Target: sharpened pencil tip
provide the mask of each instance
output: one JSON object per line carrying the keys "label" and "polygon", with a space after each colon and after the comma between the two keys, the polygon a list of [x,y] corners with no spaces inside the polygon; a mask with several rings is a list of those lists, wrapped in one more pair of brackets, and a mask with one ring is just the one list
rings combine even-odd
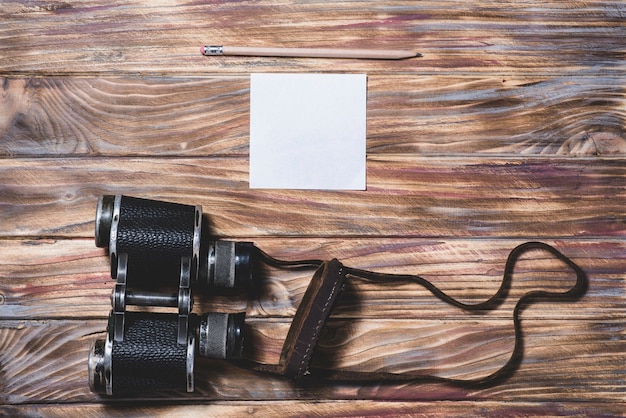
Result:
{"label": "sharpened pencil tip", "polygon": [[424,56],[420,53],[416,53],[415,56],[417,58]]}

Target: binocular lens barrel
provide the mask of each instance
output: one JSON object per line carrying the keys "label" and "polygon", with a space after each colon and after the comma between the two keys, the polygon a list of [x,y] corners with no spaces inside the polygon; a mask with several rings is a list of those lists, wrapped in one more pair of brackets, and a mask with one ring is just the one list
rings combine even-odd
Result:
{"label": "binocular lens barrel", "polygon": [[[194,292],[216,289],[251,289],[252,280],[254,245],[248,242],[237,242],[208,239],[208,234],[203,234],[202,207],[116,195],[105,195],[99,199],[96,212],[95,233],[96,246],[109,249],[112,277],[116,282],[112,297],[112,309],[107,330],[107,339],[96,341],[91,349],[88,364],[91,391],[107,395],[167,390],[194,390],[193,370],[196,353],[203,357],[219,359],[234,359],[242,357],[245,314],[209,313],[199,316],[191,313]],[[178,308],[178,313],[127,310],[128,306]]]}
{"label": "binocular lens barrel", "polygon": [[90,353],[89,366],[90,385],[94,392],[106,394],[119,394],[148,391],[180,389],[193,389],[193,364],[195,344],[193,336],[189,336],[188,344],[177,344],[178,317],[174,314],[152,314],[136,312],[127,312],[124,341],[115,341],[109,336],[106,341],[98,340]]}
{"label": "binocular lens barrel", "polygon": [[193,206],[118,195],[104,195],[99,198],[96,212],[95,239],[97,247],[109,248],[112,278],[116,278],[118,256],[123,253],[128,254],[128,276],[136,281],[154,284],[177,283],[179,276],[181,257],[185,256],[191,259],[192,282],[202,287],[227,289],[231,288],[248,289],[252,282],[252,255],[254,246],[251,242],[213,241],[209,240],[207,234],[202,234],[202,210],[200,206]]}
{"label": "binocular lens barrel", "polygon": [[112,395],[165,390],[180,390],[190,392],[194,391],[194,377],[193,372],[196,351],[202,357],[220,359],[240,359],[243,348],[243,330],[245,314],[210,313],[198,318],[194,315],[193,321],[200,324],[188,334],[187,344],[177,344],[178,317],[174,314],[135,312],[127,312],[124,341],[115,341],[111,334],[112,325],[110,320],[107,340],[98,340],[93,344],[88,361],[90,389],[96,393]]}
{"label": "binocular lens barrel", "polygon": [[113,196],[107,195],[100,198],[97,206],[95,230],[96,234],[96,245],[100,247],[109,247],[113,277],[117,266],[117,256],[125,252],[129,257],[129,275],[151,281],[162,279],[178,279],[181,256],[189,257],[192,261],[192,271],[197,271],[199,261],[202,213],[201,207],[143,199],[119,195]]}

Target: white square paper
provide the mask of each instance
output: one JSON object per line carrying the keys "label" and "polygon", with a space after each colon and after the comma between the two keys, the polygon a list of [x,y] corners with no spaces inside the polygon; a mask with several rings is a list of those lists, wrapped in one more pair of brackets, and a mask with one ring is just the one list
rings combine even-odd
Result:
{"label": "white square paper", "polygon": [[327,189],[364,190],[366,186],[366,104],[367,80],[365,74],[251,74],[250,132],[250,188],[292,189]]}

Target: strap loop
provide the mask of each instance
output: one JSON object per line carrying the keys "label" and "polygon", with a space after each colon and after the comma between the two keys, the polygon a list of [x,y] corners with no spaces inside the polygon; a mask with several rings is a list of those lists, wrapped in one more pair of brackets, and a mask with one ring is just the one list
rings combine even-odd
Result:
{"label": "strap loop", "polygon": [[319,339],[321,331],[344,285],[345,277],[342,264],[334,259],[322,264],[316,271],[307,289],[293,320],[283,347],[280,360],[281,373],[288,377],[298,378],[308,373],[308,367],[315,345]]}
{"label": "strap loop", "polygon": [[[579,266],[552,246],[539,242],[527,242],[518,246],[511,251],[507,259],[501,284],[497,292],[486,301],[475,304],[466,304],[453,298],[422,277],[415,275],[391,274],[373,272],[344,266],[335,259],[325,263],[320,260],[284,261],[275,259],[260,250],[258,252],[262,260],[269,265],[280,268],[305,268],[318,267],[297,311],[284,344],[279,365],[268,365],[254,364],[250,366],[256,370],[275,373],[294,378],[309,374],[313,377],[345,381],[408,382],[441,382],[459,386],[482,386],[492,384],[510,375],[518,368],[523,356],[523,344],[520,314],[524,307],[534,302],[545,300],[572,301],[584,295],[588,285],[586,274]],[[576,282],[569,290],[562,292],[540,291],[531,291],[521,296],[515,305],[513,313],[513,322],[515,334],[514,348],[507,363],[491,374],[477,379],[463,379],[445,378],[413,372],[400,373],[347,371],[320,369],[309,370],[309,363],[316,343],[346,280],[360,280],[388,285],[400,282],[410,282],[418,284],[426,288],[437,298],[453,306],[469,311],[490,310],[500,305],[507,296],[511,285],[514,268],[518,260],[522,255],[531,250],[539,250],[546,251],[572,269],[576,275]]]}

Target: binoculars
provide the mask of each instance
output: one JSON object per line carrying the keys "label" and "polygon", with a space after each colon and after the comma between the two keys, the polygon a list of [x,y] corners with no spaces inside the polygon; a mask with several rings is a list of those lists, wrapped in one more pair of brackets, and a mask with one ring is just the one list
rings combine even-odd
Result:
{"label": "binoculars", "polygon": [[[537,242],[523,243],[512,250],[506,261],[502,282],[497,292],[485,302],[467,304],[454,299],[420,276],[378,273],[345,266],[335,259],[329,261],[313,260],[282,261],[272,258],[251,243],[211,240],[203,225],[201,207],[135,198],[117,195],[100,197],[96,217],[96,246],[109,248],[112,277],[115,281],[106,339],[94,342],[89,355],[89,383],[92,391],[110,395],[163,390],[194,390],[194,363],[196,354],[209,358],[236,360],[242,357],[245,340],[244,329],[245,313],[234,314],[211,312],[200,315],[191,313],[194,293],[250,291],[255,280],[253,267],[256,260],[278,268],[317,268],[294,316],[282,349],[279,363],[275,365],[248,364],[249,368],[296,379],[310,373],[309,364],[321,331],[342,291],[348,278],[363,280],[372,283],[415,283],[426,288],[441,301],[467,311],[483,311],[499,306],[509,287],[514,266],[521,255],[530,250],[544,250],[570,267],[576,274],[577,280],[572,288],[564,292],[530,291],[520,297],[513,310],[515,344],[509,361],[498,370],[482,378],[467,380],[426,375],[419,370],[400,373],[378,372],[321,371],[337,379],[391,381],[420,381],[428,379],[460,385],[473,385],[494,382],[512,370],[521,359],[523,350],[519,313],[523,305],[540,297],[547,299],[566,299],[584,294],[587,284],[586,274],[575,263],[550,245]],[[161,312],[169,308],[175,312]]]}
{"label": "binoculars", "polygon": [[[244,344],[244,327],[245,313],[235,314],[212,312],[199,315],[192,313],[194,293],[249,290],[253,282],[253,258],[254,248],[253,243],[211,240],[203,227],[201,207],[150,200],[118,195],[106,195],[99,198],[96,212],[95,231],[96,246],[109,249],[111,274],[116,284],[111,297],[112,309],[108,322],[106,339],[97,340],[91,347],[88,364],[90,389],[95,392],[108,395],[165,390],[194,390],[194,363],[196,355],[219,359],[237,359],[241,357]],[[169,308],[165,309],[128,308],[132,306]]]}

